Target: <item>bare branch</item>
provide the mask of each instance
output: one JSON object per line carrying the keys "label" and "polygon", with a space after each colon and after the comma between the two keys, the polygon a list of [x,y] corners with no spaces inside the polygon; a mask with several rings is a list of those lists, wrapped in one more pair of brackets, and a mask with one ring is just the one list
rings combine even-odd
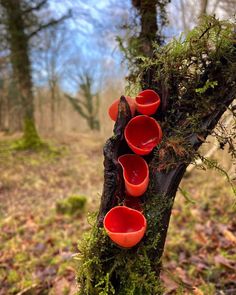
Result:
{"label": "bare branch", "polygon": [[40,10],[43,6],[47,4],[48,0],[42,0],[42,1],[37,4],[37,5],[30,7],[29,8],[22,11],[22,14],[27,14],[32,12],[33,11]]}
{"label": "bare branch", "polygon": [[65,20],[71,17],[72,13],[71,14],[71,10],[65,15],[64,15],[58,19],[53,19],[48,22],[44,24],[40,25],[39,26],[36,30],[32,32],[28,35],[28,39],[30,39],[36,35],[43,30],[53,26],[55,26],[61,23]]}

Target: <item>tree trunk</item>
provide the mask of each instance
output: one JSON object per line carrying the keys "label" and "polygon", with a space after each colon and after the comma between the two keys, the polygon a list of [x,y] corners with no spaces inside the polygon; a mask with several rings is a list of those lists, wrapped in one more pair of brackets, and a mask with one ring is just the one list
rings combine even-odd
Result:
{"label": "tree trunk", "polygon": [[200,11],[199,16],[206,14],[207,14],[207,10],[208,0],[201,0],[200,3]]}
{"label": "tree trunk", "polygon": [[49,82],[51,95],[51,106],[50,104],[51,108],[51,130],[54,131],[55,131],[55,112],[57,97],[56,98],[57,81],[55,79],[51,79]]}
{"label": "tree trunk", "polygon": [[28,37],[25,32],[25,26],[22,14],[21,1],[19,0],[1,0],[1,4],[5,9],[7,17],[7,22],[8,40],[10,47],[11,52],[10,56],[13,72],[13,74],[21,100],[23,112],[24,130],[24,141],[27,147],[33,146],[39,142],[39,138],[35,127],[34,112],[34,101],[32,80],[31,73],[31,64],[29,56],[29,48]]}
{"label": "tree trunk", "polygon": [[[172,208],[178,186],[185,172],[188,165],[194,158],[198,149],[212,131],[221,117],[235,97],[236,93],[236,75],[235,71],[236,61],[235,47],[232,43],[232,35],[216,19],[212,18],[192,33],[188,41],[164,48],[162,52],[157,52],[153,59],[148,63],[147,72],[151,65],[153,70],[150,78],[142,83],[160,94],[162,101],[162,105],[154,117],[160,122],[164,135],[161,143],[154,152],[144,157],[150,169],[150,180],[148,190],[140,199],[144,214],[147,220],[148,228],[145,236],[139,244],[130,249],[123,249],[114,244],[104,232],[103,225],[103,220],[106,213],[115,206],[124,204],[126,196],[121,168],[117,161],[119,155],[131,153],[124,138],[124,129],[131,117],[130,110],[125,97],[121,97],[119,107],[119,114],[114,129],[114,136],[107,141],[104,148],[104,184],[100,207],[96,222],[92,230],[79,247],[82,258],[80,272],[78,277],[81,288],[79,293],[93,295],[100,294],[139,295],[144,294],[151,295],[162,294],[163,290],[160,283],[161,262]],[[219,40],[214,36],[217,31]],[[194,64],[195,68],[188,68]],[[226,37],[226,31],[230,34]],[[201,70],[197,69],[199,64]],[[211,85],[209,81],[214,81]],[[206,53],[208,57],[206,62]],[[191,62],[195,60],[196,64]]]}
{"label": "tree trunk", "polygon": [[157,35],[158,30],[157,21],[157,7],[156,9],[157,1],[155,0],[156,1],[145,0],[141,0],[138,7],[140,15],[141,21],[141,30],[140,35],[139,37],[141,42],[142,52],[147,56],[151,56],[153,51],[153,44],[151,44],[155,41],[159,44],[161,44],[161,37],[158,33]]}

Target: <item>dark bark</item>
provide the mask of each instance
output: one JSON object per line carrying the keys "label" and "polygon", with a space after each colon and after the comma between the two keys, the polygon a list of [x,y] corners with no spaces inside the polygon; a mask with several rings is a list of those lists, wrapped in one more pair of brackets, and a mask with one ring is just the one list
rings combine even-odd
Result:
{"label": "dark bark", "polygon": [[124,139],[124,129],[131,117],[129,106],[124,96],[121,96],[119,107],[119,114],[118,118],[114,127],[114,135],[112,138],[108,139],[104,147],[104,184],[99,213],[98,216],[98,225],[100,228],[103,224],[103,219],[105,215],[110,209],[118,204],[118,201],[124,199],[124,188],[122,172],[120,165],[118,163],[117,159],[124,149],[126,145]]}

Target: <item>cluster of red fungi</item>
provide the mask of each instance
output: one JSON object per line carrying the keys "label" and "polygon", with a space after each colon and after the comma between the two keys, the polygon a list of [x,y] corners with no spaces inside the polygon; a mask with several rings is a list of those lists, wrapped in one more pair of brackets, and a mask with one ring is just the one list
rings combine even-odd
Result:
{"label": "cluster of red fungi", "polygon": [[[142,196],[147,189],[149,182],[149,168],[147,163],[141,156],[149,154],[160,142],[162,138],[162,131],[160,126],[156,120],[150,116],[155,114],[160,104],[160,97],[155,91],[148,89],[139,93],[136,98],[126,97],[128,103],[131,111],[132,118],[128,123],[125,128],[124,134],[126,142],[134,154],[127,154],[121,155],[117,160],[122,167],[126,193],[129,199],[133,197],[136,198]],[[142,208],[138,207],[135,209],[128,207],[128,201],[126,205],[113,207],[106,215],[104,219],[104,227],[111,240],[121,247],[128,248],[132,247],[141,241],[146,231],[147,224],[146,219],[142,212]],[[117,99],[111,105],[108,112],[112,120],[116,121],[118,114],[119,99]],[[140,115],[135,116],[137,110]]]}

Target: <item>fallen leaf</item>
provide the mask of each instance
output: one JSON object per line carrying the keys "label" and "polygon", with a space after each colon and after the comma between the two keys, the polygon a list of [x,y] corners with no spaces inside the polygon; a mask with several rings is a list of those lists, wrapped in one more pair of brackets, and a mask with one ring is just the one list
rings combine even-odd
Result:
{"label": "fallen leaf", "polygon": [[216,265],[217,264],[220,264],[232,270],[236,270],[236,266],[231,264],[234,264],[235,262],[224,257],[220,255],[217,255],[214,260],[215,260]]}
{"label": "fallen leaf", "polygon": [[207,237],[206,236],[203,232],[198,232],[200,231],[196,232],[195,233],[195,239],[199,244],[203,245],[207,245],[208,241]]}
{"label": "fallen leaf", "polygon": [[177,290],[177,289],[179,286],[176,282],[171,279],[169,275],[163,272],[161,275],[161,278],[164,283],[165,287],[165,291],[164,295],[166,295],[170,294],[174,291]]}
{"label": "fallen leaf", "polygon": [[236,244],[236,237],[232,232],[227,229],[224,229],[222,232],[225,238],[235,244]]}
{"label": "fallen leaf", "polygon": [[196,287],[194,287],[193,292],[194,295],[204,295],[204,294],[201,290]]}
{"label": "fallen leaf", "polygon": [[[70,291],[70,282],[68,281],[63,277],[59,279],[54,283],[53,287],[54,291],[54,294],[57,295],[61,295],[68,294],[69,289]],[[66,291],[67,293],[65,293]]]}

